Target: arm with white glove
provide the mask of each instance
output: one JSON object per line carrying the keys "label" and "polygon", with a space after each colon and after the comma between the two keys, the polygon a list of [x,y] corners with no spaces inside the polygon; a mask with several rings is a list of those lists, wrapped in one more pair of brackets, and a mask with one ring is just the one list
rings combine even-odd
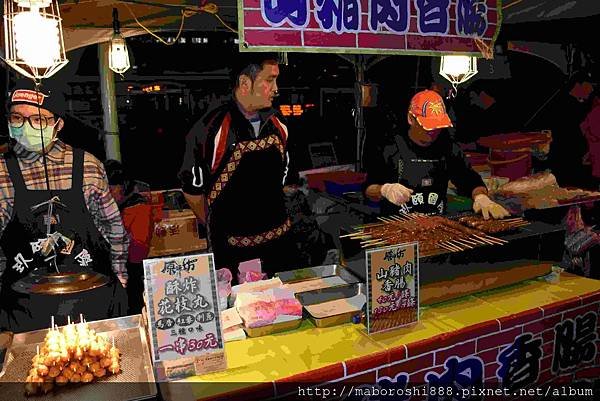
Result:
{"label": "arm with white glove", "polygon": [[407,203],[411,198],[413,190],[406,187],[400,184],[396,183],[388,183],[381,185],[371,185],[368,187],[366,192],[368,197],[375,200],[381,197],[386,198],[390,202],[398,206]]}
{"label": "arm with white glove", "polygon": [[501,219],[510,215],[510,214],[504,207],[497,203],[492,201],[486,194],[480,194],[475,195],[473,205],[473,210],[477,213],[481,213],[486,221],[490,218],[490,216],[494,219]]}

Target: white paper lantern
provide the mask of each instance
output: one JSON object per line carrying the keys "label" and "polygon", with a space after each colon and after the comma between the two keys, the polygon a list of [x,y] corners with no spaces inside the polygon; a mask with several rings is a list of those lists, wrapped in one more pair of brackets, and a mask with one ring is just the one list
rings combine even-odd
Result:
{"label": "white paper lantern", "polygon": [[465,82],[477,74],[477,58],[468,56],[456,55],[447,55],[441,57],[440,70],[440,74],[449,81],[451,82],[454,87]]}
{"label": "white paper lantern", "polygon": [[6,57],[5,62],[24,76],[37,80],[47,78],[53,75],[68,63],[65,52],[62,30],[62,24],[57,0],[5,0],[4,6],[5,50]]}

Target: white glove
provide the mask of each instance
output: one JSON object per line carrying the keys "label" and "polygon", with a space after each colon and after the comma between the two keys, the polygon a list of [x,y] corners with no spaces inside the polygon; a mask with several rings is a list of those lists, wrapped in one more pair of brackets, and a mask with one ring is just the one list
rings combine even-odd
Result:
{"label": "white glove", "polygon": [[490,214],[493,219],[501,219],[510,215],[510,213],[503,207],[497,203],[493,202],[486,194],[480,194],[475,197],[473,205],[473,210],[477,213],[481,213],[486,221],[490,218]]}
{"label": "white glove", "polygon": [[398,206],[406,203],[410,200],[413,190],[406,187],[397,183],[389,184],[384,184],[381,188],[381,195],[389,201],[394,204]]}

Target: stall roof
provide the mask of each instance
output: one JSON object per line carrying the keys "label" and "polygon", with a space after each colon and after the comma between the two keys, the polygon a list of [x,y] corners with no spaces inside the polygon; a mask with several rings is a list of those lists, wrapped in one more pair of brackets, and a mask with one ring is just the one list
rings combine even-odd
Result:
{"label": "stall roof", "polygon": [[[117,8],[119,12],[119,18],[123,35],[129,37],[147,33],[135,20],[136,19],[153,32],[179,29],[184,11],[190,12],[185,19],[184,29],[199,31],[220,31],[228,29],[214,15],[201,11],[199,5],[207,2],[200,0],[164,0],[159,2],[152,0],[66,0],[59,1],[63,25],[66,49],[70,50],[110,40],[113,31],[112,24],[112,14],[113,8]],[[217,6],[219,17],[228,24],[236,28],[237,24],[237,5],[236,0],[215,0],[211,2]]]}
{"label": "stall roof", "polygon": [[503,24],[510,24],[547,21],[561,19],[567,19],[582,18],[600,14],[600,1],[590,0],[506,0],[503,5]]}
{"label": "stall roof", "polygon": [[[135,22],[134,16],[145,26],[154,31],[170,31],[179,29],[183,10],[199,11],[199,4],[214,3],[218,8],[218,15],[225,23],[237,29],[237,0],[165,0],[161,1],[151,0],[60,0],[66,48],[70,50],[109,40],[112,34],[112,9],[116,7],[119,11],[119,15],[123,34],[128,37],[147,33]],[[600,1],[590,0],[505,0],[503,4],[503,24],[516,24],[581,18],[600,15]],[[222,31],[227,29],[215,16],[205,12],[200,12],[185,19],[184,29],[196,31]]]}

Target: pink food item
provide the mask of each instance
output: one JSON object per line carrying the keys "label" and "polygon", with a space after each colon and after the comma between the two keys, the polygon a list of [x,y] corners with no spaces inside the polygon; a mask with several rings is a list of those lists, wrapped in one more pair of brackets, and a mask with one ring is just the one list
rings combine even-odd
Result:
{"label": "pink food item", "polygon": [[[266,274],[262,273],[263,272],[248,271],[242,275],[243,279],[243,282],[254,282],[259,281],[267,277]],[[239,281],[242,282],[242,280]]]}
{"label": "pink food item", "polygon": [[228,297],[231,293],[232,290],[231,287],[232,274],[230,270],[226,268],[223,268],[216,271],[217,277],[217,286],[219,297],[224,298]]}
{"label": "pink food item", "polygon": [[222,268],[216,271],[217,278],[217,281],[222,282],[231,282],[233,277],[231,271],[227,268]]}
{"label": "pink food item", "polygon": [[285,299],[282,299],[275,301],[275,309],[277,315],[287,315],[302,316],[302,306],[298,300],[294,298],[289,298]]}
{"label": "pink food item", "polygon": [[276,317],[275,305],[270,302],[259,301],[238,307],[238,313],[244,322],[246,327],[251,328],[259,327],[271,324],[275,321]]}

